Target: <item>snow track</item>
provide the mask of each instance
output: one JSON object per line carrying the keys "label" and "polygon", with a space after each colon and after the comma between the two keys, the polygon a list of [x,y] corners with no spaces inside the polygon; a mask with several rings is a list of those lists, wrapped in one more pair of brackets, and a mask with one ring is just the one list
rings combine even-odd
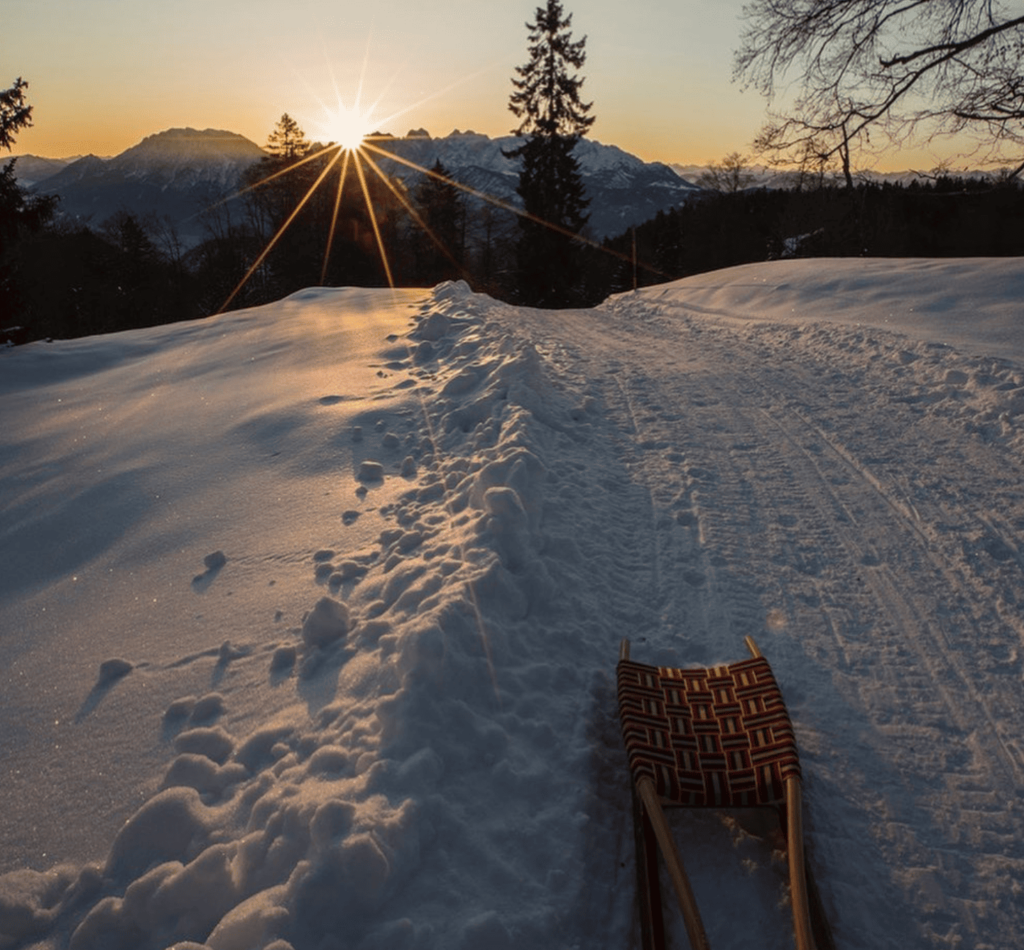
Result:
{"label": "snow track", "polygon": [[[451,283],[429,293],[311,289],[264,308],[166,327],[0,353],[0,388],[8,414],[0,439],[0,620],[7,662],[0,670],[0,753],[8,777],[0,817],[0,950],[480,950],[638,947],[629,787],[616,712],[614,669],[621,637],[645,663],[708,665],[744,657],[743,636],[752,634],[773,664],[793,718],[803,761],[808,850],[840,950],[1017,949],[1024,934],[1024,349],[1018,341],[1020,262],[880,262],[786,263],[707,276],[612,299],[593,311],[542,312],[510,307]],[[791,948],[787,870],[770,820],[710,811],[672,816],[714,948]],[[677,946],[686,946],[681,920],[668,921]],[[880,324],[904,316],[907,335]]]}
{"label": "snow track", "polygon": [[[1012,946],[1024,920],[1015,898],[1024,869],[1024,819],[1017,804],[1024,789],[1020,734],[1022,715],[1022,561],[1015,540],[1024,524],[1020,438],[1012,419],[991,410],[995,392],[1020,392],[1019,370],[887,333],[818,325],[791,328],[730,322],[694,313],[677,301],[656,307],[640,295],[624,296],[593,312],[535,315],[527,333],[535,339],[575,340],[586,360],[578,383],[603,407],[612,445],[631,481],[611,494],[608,530],[623,536],[603,544],[637,551],[635,570],[618,581],[639,596],[624,632],[634,638],[634,656],[654,663],[710,663],[742,655],[742,636],[753,633],[775,666],[796,723],[806,765],[811,848],[841,946]],[[948,393],[969,379],[982,380],[990,392]],[[875,867],[877,880],[859,880],[860,869]]]}

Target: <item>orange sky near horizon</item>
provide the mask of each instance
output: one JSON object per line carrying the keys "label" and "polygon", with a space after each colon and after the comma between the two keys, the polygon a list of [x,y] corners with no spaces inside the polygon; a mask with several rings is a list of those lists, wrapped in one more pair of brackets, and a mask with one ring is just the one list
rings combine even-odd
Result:
{"label": "orange sky near horizon", "polygon": [[[436,137],[467,128],[492,136],[507,135],[516,123],[507,106],[515,67],[526,62],[527,30],[538,0],[447,0],[441,10],[414,0],[383,0],[373,5],[340,0],[161,0],[4,0],[4,28],[0,37],[0,60],[11,75],[0,76],[0,87],[20,76],[28,81],[34,126],[19,132],[13,153],[60,157],[86,154],[113,155],[166,128],[226,129],[263,145],[280,114],[288,111],[314,140],[326,106],[375,103],[373,128],[399,135],[421,127]],[[765,100],[731,82],[732,54],[740,38],[742,0],[647,0],[629,5],[603,0],[562,0],[577,38],[587,35],[584,94],[597,118],[590,137],[651,161],[699,165],[733,152],[747,153],[765,117]],[[950,153],[939,148],[891,153],[875,164],[879,170],[931,169]]]}

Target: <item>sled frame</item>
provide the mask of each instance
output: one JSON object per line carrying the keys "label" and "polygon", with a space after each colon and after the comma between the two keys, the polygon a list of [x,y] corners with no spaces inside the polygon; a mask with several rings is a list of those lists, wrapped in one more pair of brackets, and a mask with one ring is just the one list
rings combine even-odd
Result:
{"label": "sled frame", "polygon": [[[734,672],[751,664],[688,670],[647,667],[630,660],[630,642],[624,638],[620,647],[618,674],[620,720],[630,759],[641,932],[644,950],[663,950],[665,942],[657,856],[659,851],[682,912],[691,950],[710,950],[707,935],[679,849],[676,845],[663,809],[667,807],[765,807],[775,810],[786,837],[794,933],[796,950],[834,950],[830,929],[822,908],[818,891],[806,859],[803,838],[801,777],[787,712],[767,662],[751,636],[744,639],[752,658],[761,661],[770,682],[768,697],[782,739],[770,779],[749,790],[742,775],[738,792],[715,793],[719,777],[712,775],[704,794],[670,776],[673,749],[661,747],[660,732],[691,728],[678,720],[683,707],[664,704],[653,697],[640,710],[633,681],[638,670],[671,684],[671,678]],[[643,726],[653,725],[654,744],[649,745],[637,738]],[[677,714],[674,726],[670,720],[673,713]]]}

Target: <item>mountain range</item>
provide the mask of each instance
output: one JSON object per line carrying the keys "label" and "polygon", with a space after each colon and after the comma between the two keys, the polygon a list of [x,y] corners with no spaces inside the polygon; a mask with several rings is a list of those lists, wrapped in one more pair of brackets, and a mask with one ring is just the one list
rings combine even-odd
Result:
{"label": "mountain range", "polygon": [[263,149],[239,134],[218,130],[172,129],[151,135],[111,159],[90,155],[68,161],[53,174],[45,174],[55,160],[30,156],[20,156],[14,170],[20,182],[40,194],[60,195],[59,213],[69,219],[95,227],[122,209],[143,217],[154,215],[174,225],[183,244],[194,245],[207,236],[199,212],[236,190],[241,172],[266,154]]}
{"label": "mountain range", "polygon": [[[582,177],[590,203],[589,226],[593,237],[598,239],[616,235],[655,216],[658,212],[684,203],[700,189],[665,164],[645,162],[617,147],[583,138],[574,153],[580,164]],[[423,168],[431,168],[438,159],[455,179],[477,191],[518,206],[518,162],[506,155],[523,141],[515,136],[493,138],[470,131],[454,131],[444,138],[432,138],[422,129],[401,138],[376,140],[375,145]],[[423,175],[398,162],[381,159],[385,171],[412,187]]]}
{"label": "mountain range", "polygon": [[[21,184],[40,194],[59,194],[61,215],[97,227],[117,211],[126,210],[143,217],[153,214],[174,225],[183,244],[196,245],[206,236],[200,212],[234,192],[242,171],[267,154],[262,148],[238,133],[219,130],[172,129],[151,135],[115,157],[103,158],[93,155],[65,160],[20,155],[15,172]],[[667,165],[646,162],[616,147],[585,139],[578,144],[576,152],[590,203],[590,230],[596,240],[615,235],[654,216],[658,212],[679,205],[700,190]],[[505,154],[520,142],[511,136],[493,139],[479,133],[457,131],[438,139],[421,129],[400,138],[387,136],[374,139],[374,144],[425,170],[439,160],[457,182],[511,204],[517,204],[518,163]],[[375,155],[375,160],[389,174],[412,189],[424,174],[403,163]]]}

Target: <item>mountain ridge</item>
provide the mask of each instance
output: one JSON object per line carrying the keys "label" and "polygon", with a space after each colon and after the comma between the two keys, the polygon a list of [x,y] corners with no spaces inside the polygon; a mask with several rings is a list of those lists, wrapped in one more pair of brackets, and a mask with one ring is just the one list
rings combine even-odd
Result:
{"label": "mountain ridge", "polygon": [[[60,194],[62,213],[85,224],[98,224],[121,209],[145,216],[153,213],[172,220],[186,243],[197,244],[204,237],[198,213],[234,190],[244,169],[268,153],[240,134],[224,130],[177,128],[155,133],[107,160],[90,154],[68,163],[54,174],[33,181],[32,189],[41,194]],[[699,189],[662,163],[647,163],[618,147],[583,138],[576,148],[590,202],[592,235],[598,239],[615,235],[689,199]],[[405,137],[379,136],[370,143],[397,156],[395,160],[376,155],[384,168],[411,189],[424,175],[396,159],[403,159],[427,170],[439,159],[457,182],[513,205],[518,204],[516,162],[505,154],[520,141],[514,136],[493,138],[479,133],[455,130],[444,138],[434,138],[423,130],[415,130]],[[27,155],[30,168],[43,167],[34,163],[58,161]]]}

